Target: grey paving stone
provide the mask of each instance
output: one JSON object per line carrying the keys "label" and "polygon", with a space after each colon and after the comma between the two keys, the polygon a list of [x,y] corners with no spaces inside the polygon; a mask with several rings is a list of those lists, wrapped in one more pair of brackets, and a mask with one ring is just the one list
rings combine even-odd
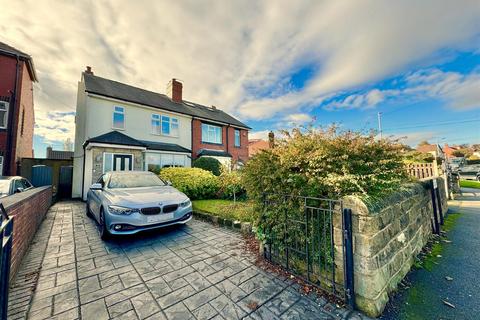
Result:
{"label": "grey paving stone", "polygon": [[248,295],[242,289],[237,286],[231,281],[228,279],[226,279],[216,284],[216,287],[233,301],[236,302],[244,298],[244,297]]}
{"label": "grey paving stone", "polygon": [[194,319],[194,317],[192,314],[185,305],[181,302],[178,303],[168,308],[164,311],[166,315],[169,320],[181,320]]}
{"label": "grey paving stone", "polygon": [[208,303],[206,303],[201,306],[193,311],[192,312],[192,313],[197,320],[207,320],[212,318],[218,314],[217,310],[214,308]]}
{"label": "grey paving stone", "polygon": [[195,289],[189,285],[186,286],[170,293],[164,296],[157,299],[157,300],[159,304],[162,308],[166,308],[187,298],[192,295],[196,293]]}
{"label": "grey paving stone", "polygon": [[153,297],[150,292],[146,292],[132,298],[131,301],[135,310],[137,314],[140,319],[144,319],[160,311],[160,308],[157,303]]}
{"label": "grey paving stone", "polygon": [[212,286],[191,296],[183,301],[183,303],[187,306],[189,310],[194,310],[213,299],[220,295],[221,293],[217,288]]}
{"label": "grey paving stone", "polygon": [[173,291],[162,277],[158,277],[150,280],[145,283],[150,291],[151,291],[155,298],[158,298],[163,296]]}
{"label": "grey paving stone", "polygon": [[110,317],[107,308],[103,299],[102,299],[95,301],[85,304],[81,306],[81,310],[82,318],[85,319],[93,319],[98,320],[109,319]]}
{"label": "grey paving stone", "polygon": [[226,296],[222,294],[216,298],[209,303],[217,310],[220,315],[226,319],[241,319],[246,316],[246,312],[232,301]]}
{"label": "grey paving stone", "polygon": [[108,307],[108,310],[110,317],[115,317],[123,314],[127,312],[128,311],[133,310],[133,306],[130,301],[131,300],[124,300],[124,301],[117,303]]}

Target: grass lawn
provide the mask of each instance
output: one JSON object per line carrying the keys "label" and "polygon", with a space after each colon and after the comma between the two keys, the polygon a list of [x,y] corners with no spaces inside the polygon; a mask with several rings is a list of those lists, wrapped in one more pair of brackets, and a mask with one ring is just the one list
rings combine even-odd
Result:
{"label": "grass lawn", "polygon": [[234,220],[238,220],[244,222],[253,222],[257,220],[258,214],[254,207],[254,203],[250,201],[238,201],[234,204],[233,200],[221,200],[216,199],[212,200],[193,200],[193,210],[212,214],[220,217],[229,219]]}
{"label": "grass lawn", "polygon": [[471,188],[476,188],[480,189],[480,182],[476,181],[466,180],[461,180],[460,183],[460,187]]}

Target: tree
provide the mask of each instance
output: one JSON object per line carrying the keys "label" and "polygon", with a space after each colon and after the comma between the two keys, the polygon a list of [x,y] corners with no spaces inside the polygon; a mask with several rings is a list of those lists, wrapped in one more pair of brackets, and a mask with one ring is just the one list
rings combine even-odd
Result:
{"label": "tree", "polygon": [[418,145],[418,146],[429,145],[431,144],[426,140],[423,140],[419,142]]}
{"label": "tree", "polygon": [[460,150],[456,150],[452,152],[452,155],[455,157],[463,157],[466,155]]}

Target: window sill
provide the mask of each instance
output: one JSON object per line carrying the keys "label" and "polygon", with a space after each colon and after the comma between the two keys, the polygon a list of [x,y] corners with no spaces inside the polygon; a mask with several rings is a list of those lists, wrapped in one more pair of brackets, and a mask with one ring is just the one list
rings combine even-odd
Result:
{"label": "window sill", "polygon": [[125,131],[127,129],[123,128],[118,128],[112,127],[113,130]]}
{"label": "window sill", "polygon": [[223,143],[219,143],[211,142],[201,141],[202,144],[208,144],[212,145],[223,146]]}
{"label": "window sill", "polygon": [[151,133],[151,135],[158,136],[168,137],[175,138],[179,138],[179,135],[169,135],[163,134]]}

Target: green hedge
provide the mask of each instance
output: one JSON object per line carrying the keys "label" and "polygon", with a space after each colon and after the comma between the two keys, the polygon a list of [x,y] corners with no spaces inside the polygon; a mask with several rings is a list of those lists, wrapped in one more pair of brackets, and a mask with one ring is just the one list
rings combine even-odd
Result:
{"label": "green hedge", "polygon": [[169,168],[164,168],[161,170],[159,175],[161,179],[170,181],[174,187],[187,195],[191,200],[202,199],[207,199],[216,198],[219,188],[219,181],[217,177],[210,172],[199,168],[192,168],[173,167]]}
{"label": "green hedge", "polygon": [[211,157],[201,157],[197,159],[193,162],[193,167],[199,168],[212,172],[215,176],[219,176],[221,173],[222,164],[216,159]]}

